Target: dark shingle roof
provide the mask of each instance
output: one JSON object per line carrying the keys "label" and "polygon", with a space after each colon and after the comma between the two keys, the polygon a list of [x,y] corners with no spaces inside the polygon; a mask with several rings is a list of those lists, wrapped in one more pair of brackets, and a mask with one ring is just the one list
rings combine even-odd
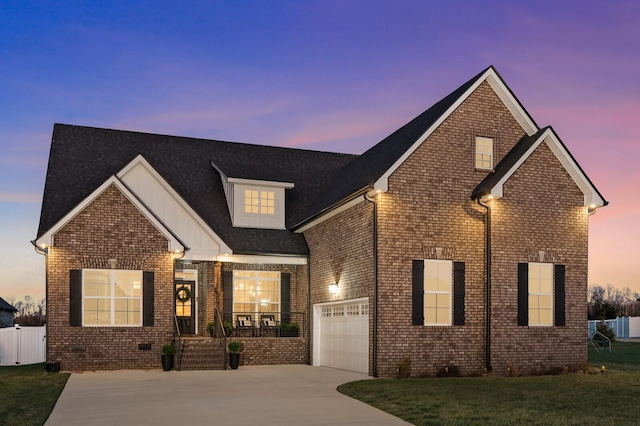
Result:
{"label": "dark shingle roof", "polygon": [[310,219],[349,197],[371,187],[386,172],[392,167],[427,130],[491,67],[488,67],[431,107],[344,167],[340,171],[326,191],[313,205],[304,219]]}
{"label": "dark shingle roof", "polygon": [[295,188],[286,191],[286,223],[289,227],[303,219],[304,214],[341,167],[356,157],[351,155],[199,139],[59,124],[55,124],[54,129],[38,233],[39,237],[109,178],[116,174],[140,153],[221,238],[237,253],[306,254],[308,250],[302,235],[283,230],[236,228],[232,226],[219,174],[210,164],[232,164],[246,161],[246,178],[290,182],[295,182]]}
{"label": "dark shingle roof", "polygon": [[0,310],[8,311],[13,312],[17,312],[17,309],[0,297]]}

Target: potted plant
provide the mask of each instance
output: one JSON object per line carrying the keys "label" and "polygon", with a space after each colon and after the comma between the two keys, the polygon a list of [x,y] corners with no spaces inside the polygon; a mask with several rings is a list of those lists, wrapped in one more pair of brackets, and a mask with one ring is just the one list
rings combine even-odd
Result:
{"label": "potted plant", "polygon": [[225,334],[226,337],[231,337],[232,334],[234,330],[234,327],[232,322],[228,321],[224,320],[226,321],[223,321],[223,327]]}
{"label": "potted plant", "polygon": [[212,338],[214,337],[215,329],[215,322],[209,322],[206,327],[209,333]]}
{"label": "potted plant", "polygon": [[232,341],[228,344],[229,354],[229,362],[232,369],[238,369],[240,356],[239,352],[240,348],[240,343],[236,341]]}
{"label": "potted plant", "polygon": [[162,348],[162,365],[164,371],[169,371],[173,368],[174,364],[174,352],[175,350],[173,344],[165,344]]}
{"label": "potted plant", "polygon": [[298,333],[299,329],[297,323],[293,322],[285,322],[280,325],[280,336],[283,337],[298,337]]}

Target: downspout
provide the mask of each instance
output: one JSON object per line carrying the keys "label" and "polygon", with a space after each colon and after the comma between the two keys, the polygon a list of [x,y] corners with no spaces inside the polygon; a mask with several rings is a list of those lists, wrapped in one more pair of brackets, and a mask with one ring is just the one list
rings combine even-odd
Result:
{"label": "downspout", "polygon": [[486,221],[486,236],[485,240],[486,244],[486,263],[485,267],[486,271],[486,328],[485,361],[485,368],[487,372],[492,371],[491,360],[491,210],[490,206],[481,201],[480,196],[477,200],[479,205],[487,210]]}
{"label": "downspout", "polygon": [[[49,295],[48,290],[49,285],[48,270],[49,272],[48,263],[48,259],[49,249],[46,247],[40,247],[36,244],[36,240],[31,241],[35,249],[36,253],[45,256],[45,306],[46,312],[49,312]],[[49,362],[49,350],[48,327],[49,321],[47,321],[45,325],[45,343],[46,341],[45,350],[45,362]]]}
{"label": "downspout", "polygon": [[308,365],[312,365],[311,354],[311,341],[312,337],[311,332],[311,298],[310,293],[311,285],[310,283],[311,279],[310,266],[311,268],[310,257],[310,253],[307,256],[307,311],[306,324],[307,346],[307,361]]}
{"label": "downspout", "polygon": [[378,377],[377,364],[377,358],[378,352],[377,348],[378,344],[378,270],[378,243],[377,220],[377,202],[366,193],[365,192],[364,198],[373,204],[373,268],[374,272],[373,293],[373,328],[372,332],[373,336],[372,348],[372,365],[373,377]]}

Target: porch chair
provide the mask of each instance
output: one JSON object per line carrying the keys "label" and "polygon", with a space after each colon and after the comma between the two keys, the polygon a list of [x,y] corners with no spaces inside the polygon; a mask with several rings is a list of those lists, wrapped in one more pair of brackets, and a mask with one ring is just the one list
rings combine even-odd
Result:
{"label": "porch chair", "polygon": [[275,320],[275,315],[268,314],[266,315],[261,315],[260,326],[260,333],[262,337],[279,337],[279,321]]}
{"label": "porch chair", "polygon": [[246,335],[250,335],[251,337],[255,337],[255,327],[250,315],[237,315],[236,328],[236,336]]}

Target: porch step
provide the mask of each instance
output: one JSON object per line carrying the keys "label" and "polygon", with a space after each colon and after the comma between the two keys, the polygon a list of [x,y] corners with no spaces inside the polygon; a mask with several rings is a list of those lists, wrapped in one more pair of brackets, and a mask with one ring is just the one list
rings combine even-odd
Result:
{"label": "porch step", "polygon": [[224,369],[224,359],[223,350],[221,344],[221,339],[207,338],[184,338],[182,341],[181,364],[181,370],[213,370]]}

